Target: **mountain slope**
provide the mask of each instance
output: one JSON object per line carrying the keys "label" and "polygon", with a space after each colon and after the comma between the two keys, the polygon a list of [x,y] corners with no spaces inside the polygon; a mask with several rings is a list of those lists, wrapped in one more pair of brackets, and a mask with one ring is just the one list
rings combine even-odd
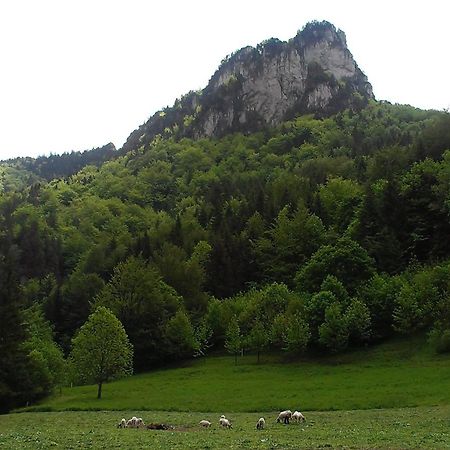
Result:
{"label": "mountain slope", "polygon": [[366,77],[357,65],[347,47],[345,34],[327,22],[313,22],[308,24],[292,39],[285,43],[275,38],[268,40],[255,47],[245,47],[225,59],[210,80],[206,88],[199,92],[191,92],[175,102],[174,106],[157,113],[130,135],[122,150],[124,152],[135,149],[150,142],[156,135],[199,138],[204,137],[220,137],[230,132],[239,131],[247,133],[278,124],[301,113],[315,113],[321,116],[328,115],[346,108],[360,108],[373,98],[372,88]]}
{"label": "mountain slope", "polygon": [[84,167],[88,165],[100,166],[101,164],[114,158],[117,154],[114,144],[110,143],[102,147],[89,150],[59,154],[52,154],[48,156],[40,156],[36,158],[28,157],[21,157],[0,161],[0,192],[17,190],[41,181],[50,181],[54,179],[68,177],[78,172]]}

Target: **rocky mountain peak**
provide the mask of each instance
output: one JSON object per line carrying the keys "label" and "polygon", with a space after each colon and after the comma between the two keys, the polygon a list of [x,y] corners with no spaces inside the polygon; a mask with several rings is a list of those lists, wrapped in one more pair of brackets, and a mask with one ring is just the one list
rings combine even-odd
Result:
{"label": "rocky mountain peak", "polygon": [[268,126],[273,126],[298,114],[309,113],[325,116],[346,108],[361,108],[373,97],[372,88],[366,77],[359,68],[347,47],[345,33],[328,22],[310,22],[295,37],[286,42],[274,38],[266,40],[255,47],[247,46],[226,57],[203,90],[199,92],[191,92],[176,102],[173,107],[164,109],[131,134],[123,149],[127,151],[146,144],[159,134],[166,136],[199,138],[204,137],[219,137],[232,131],[252,132]]}

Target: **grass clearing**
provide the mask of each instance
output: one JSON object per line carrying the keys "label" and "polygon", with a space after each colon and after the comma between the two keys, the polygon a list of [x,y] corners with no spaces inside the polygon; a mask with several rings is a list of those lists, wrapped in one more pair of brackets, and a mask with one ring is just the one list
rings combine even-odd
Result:
{"label": "grass clearing", "polygon": [[[202,413],[147,411],[63,412],[11,414],[0,417],[0,448],[15,450],[60,448],[69,449],[149,449],[229,449],[233,448],[250,449],[345,448],[369,449],[378,448],[450,448],[450,406],[380,410],[315,412],[306,413],[307,423],[285,425],[275,423],[277,412],[264,413],[267,425],[266,430],[258,431],[254,427],[260,415],[255,413],[224,413],[233,421],[233,430],[219,429],[217,413]],[[161,422],[174,425],[184,431],[153,431],[142,429],[117,429],[116,425],[122,417],[128,418],[133,415],[141,416],[147,422]],[[213,422],[211,429],[201,429],[197,423],[205,417]]]}
{"label": "grass clearing", "polygon": [[153,371],[104,385],[102,400],[96,400],[96,386],[85,386],[63,389],[62,396],[58,393],[37,405],[26,410],[33,411],[96,410],[206,411],[211,412],[231,411],[238,412],[274,411],[288,408],[304,411],[368,409],[444,405],[450,405],[450,357],[433,354],[422,337],[391,342],[372,348],[335,357],[286,363],[281,363],[278,356],[264,356],[264,363],[257,365],[255,355],[250,355],[240,359],[236,367],[232,357],[222,356],[193,361],[184,367]]}

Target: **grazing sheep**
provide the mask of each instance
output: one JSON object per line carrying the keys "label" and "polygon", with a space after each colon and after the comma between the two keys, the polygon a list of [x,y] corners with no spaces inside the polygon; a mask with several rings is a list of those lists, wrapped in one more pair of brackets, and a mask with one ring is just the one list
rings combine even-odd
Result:
{"label": "grazing sheep", "polygon": [[199,426],[200,424],[201,426],[206,428],[211,426],[211,422],[210,422],[206,420],[202,420],[199,422]]}
{"label": "grazing sheep", "polygon": [[292,416],[292,412],[290,410],[286,410],[281,412],[280,412],[277,418],[277,423],[280,423],[282,420],[284,424],[289,424],[289,420]]}
{"label": "grazing sheep", "polygon": [[136,428],[144,428],[145,426],[144,422],[142,418],[137,418],[136,421]]}
{"label": "grazing sheep", "polygon": [[126,428],[127,424],[127,420],[126,422],[125,418],[122,418],[120,422],[118,423],[117,428]]}
{"label": "grazing sheep", "polygon": [[297,411],[295,411],[292,415],[292,420],[293,420],[298,423],[298,422],[302,422],[306,421],[305,417],[304,416],[301,412]]}
{"label": "grazing sheep", "polygon": [[231,422],[227,419],[226,419],[224,415],[222,415],[219,420],[219,424],[224,427],[227,428],[232,428],[232,426]]}
{"label": "grazing sheep", "polygon": [[261,417],[256,424],[256,429],[260,430],[264,429],[265,425],[265,419],[262,417]]}
{"label": "grazing sheep", "polygon": [[132,418],[127,421],[126,426],[128,428],[137,428],[137,426],[138,418],[134,416]]}
{"label": "grazing sheep", "polygon": [[126,428],[134,428],[135,423],[134,420],[135,419],[129,419],[126,424]]}

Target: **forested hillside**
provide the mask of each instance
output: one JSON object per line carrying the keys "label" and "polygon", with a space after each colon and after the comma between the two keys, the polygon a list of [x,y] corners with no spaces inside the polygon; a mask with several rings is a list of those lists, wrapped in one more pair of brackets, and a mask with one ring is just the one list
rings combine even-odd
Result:
{"label": "forested hillside", "polygon": [[205,354],[210,348],[227,348],[232,354],[243,348],[257,352],[275,348],[294,354],[305,352],[334,353],[387,338],[397,333],[430,332],[430,341],[438,351],[450,351],[450,220],[450,114],[373,101],[360,112],[347,110],[325,119],[305,115],[250,135],[235,133],[219,139],[207,138],[197,140],[156,137],[148,144],[98,167],[87,166],[73,176],[3,193],[0,198],[0,314],[3,320],[0,332],[0,394],[3,409],[38,398],[63,381],[64,365],[61,350],[68,354],[72,337],[97,305],[108,306],[122,322],[134,348],[134,370],[147,370],[171,360]]}
{"label": "forested hillside", "polygon": [[24,187],[29,186],[42,181],[50,181],[57,178],[63,178],[68,177],[76,173],[87,165],[93,165],[98,166],[116,156],[116,149],[112,142],[102,147],[79,152],[64,153],[60,155],[54,154],[47,156],[40,156],[36,158],[28,157],[22,157],[6,160],[0,162],[0,192],[4,192],[15,191]]}

